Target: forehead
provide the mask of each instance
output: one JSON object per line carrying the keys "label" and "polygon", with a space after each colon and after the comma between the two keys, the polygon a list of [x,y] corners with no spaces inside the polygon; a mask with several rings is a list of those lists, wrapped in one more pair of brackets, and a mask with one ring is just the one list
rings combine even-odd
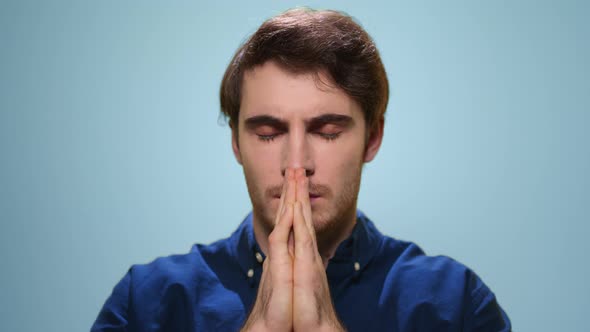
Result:
{"label": "forehead", "polygon": [[301,118],[303,119],[318,116],[326,113],[347,115],[353,118],[362,118],[361,108],[353,99],[342,90],[334,85],[330,77],[321,72],[316,74],[312,73],[294,74],[282,68],[273,62],[269,61],[244,73],[239,121],[252,116],[263,115],[270,115],[288,120]]}

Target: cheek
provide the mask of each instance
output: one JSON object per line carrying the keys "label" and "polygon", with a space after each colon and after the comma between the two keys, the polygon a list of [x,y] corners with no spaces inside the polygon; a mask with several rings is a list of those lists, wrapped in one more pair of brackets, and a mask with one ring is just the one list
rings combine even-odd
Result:
{"label": "cheek", "polygon": [[278,174],[280,177],[280,169],[279,154],[271,147],[257,146],[247,149],[243,149],[241,156],[245,174],[251,180],[255,182],[257,186],[266,186],[272,183],[272,179]]}
{"label": "cheek", "polygon": [[322,183],[331,184],[333,187],[356,175],[359,169],[362,165],[363,151],[364,147],[356,142],[352,141],[332,146],[329,144],[324,145],[322,149],[318,149],[316,156],[316,167],[321,179],[317,179]]}

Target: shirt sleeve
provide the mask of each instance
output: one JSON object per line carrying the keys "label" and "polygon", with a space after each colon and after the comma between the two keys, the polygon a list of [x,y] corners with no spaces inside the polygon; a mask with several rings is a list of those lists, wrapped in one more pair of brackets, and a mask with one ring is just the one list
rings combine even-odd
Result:
{"label": "shirt sleeve", "polygon": [[472,273],[468,280],[468,289],[467,310],[464,323],[464,331],[491,332],[512,332],[511,323],[507,315],[499,305],[494,294],[482,281],[475,273]]}
{"label": "shirt sleeve", "polygon": [[129,332],[128,325],[129,293],[131,276],[129,270],[114,288],[112,293],[105,303],[98,315],[96,320],[91,329],[91,332]]}

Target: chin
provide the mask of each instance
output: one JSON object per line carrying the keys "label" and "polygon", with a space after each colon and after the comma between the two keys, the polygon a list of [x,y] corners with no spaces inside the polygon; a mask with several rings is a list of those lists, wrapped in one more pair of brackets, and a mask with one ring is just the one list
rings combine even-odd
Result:
{"label": "chin", "polygon": [[313,223],[316,234],[324,234],[332,232],[338,229],[342,224],[336,217],[334,213],[329,213],[327,210],[322,212],[313,212],[312,215]]}

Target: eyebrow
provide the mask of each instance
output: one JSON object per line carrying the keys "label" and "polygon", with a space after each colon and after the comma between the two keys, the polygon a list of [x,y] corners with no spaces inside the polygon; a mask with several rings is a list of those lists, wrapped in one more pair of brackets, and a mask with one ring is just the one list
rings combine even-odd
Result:
{"label": "eyebrow", "polygon": [[286,130],[288,126],[286,122],[280,119],[273,116],[267,115],[256,115],[258,116],[253,116],[245,120],[245,128],[252,130],[265,125],[269,126],[283,130]]}
{"label": "eyebrow", "polygon": [[[347,115],[328,113],[306,120],[305,121],[307,127],[310,131],[318,129],[327,124],[333,124],[344,127],[350,127],[354,122],[353,118]],[[245,127],[251,130],[265,125],[287,131],[288,126],[287,122],[279,118],[269,115],[258,115],[250,117],[245,120]]]}
{"label": "eyebrow", "polygon": [[327,113],[329,114],[324,114],[317,117],[312,118],[305,122],[307,123],[308,130],[312,131],[320,128],[327,124],[332,124],[343,127],[347,128],[351,126],[354,122],[353,118],[347,115],[337,114]]}

